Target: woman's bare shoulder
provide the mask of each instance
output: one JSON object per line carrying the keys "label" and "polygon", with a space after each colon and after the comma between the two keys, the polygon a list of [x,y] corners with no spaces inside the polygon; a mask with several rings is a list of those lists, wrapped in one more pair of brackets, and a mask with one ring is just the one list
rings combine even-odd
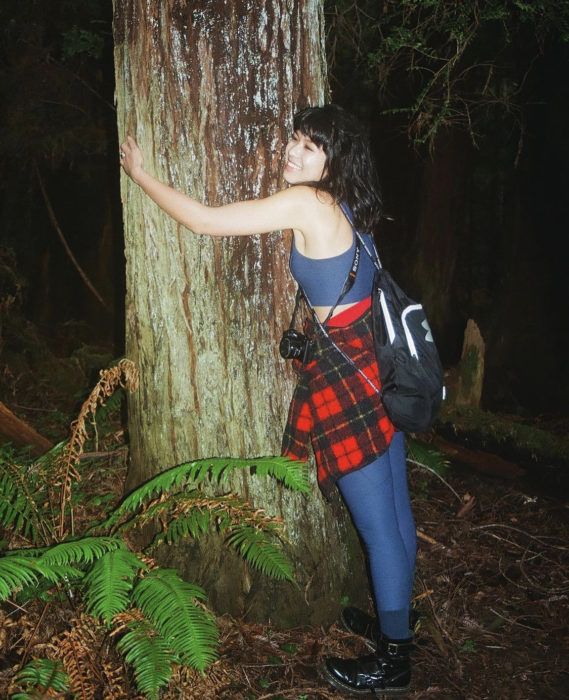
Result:
{"label": "woman's bare shoulder", "polygon": [[300,184],[289,187],[286,189],[281,191],[281,194],[294,198],[305,203],[310,206],[330,206],[335,204],[333,197],[326,191],[320,190],[315,187],[308,184]]}
{"label": "woman's bare shoulder", "polygon": [[302,217],[305,222],[315,221],[315,219],[331,221],[337,217],[339,208],[331,195],[312,186],[308,185],[295,185],[280,192],[280,194],[288,199],[295,209],[304,213]]}

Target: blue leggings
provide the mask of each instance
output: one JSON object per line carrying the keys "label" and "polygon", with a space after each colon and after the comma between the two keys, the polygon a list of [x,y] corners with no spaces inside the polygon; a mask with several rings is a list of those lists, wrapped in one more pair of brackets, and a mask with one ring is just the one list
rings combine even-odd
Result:
{"label": "blue leggings", "polygon": [[407,485],[404,433],[396,432],[388,450],[372,463],[339,479],[337,485],[347,505],[358,532],[366,546],[377,614],[384,634],[393,639],[403,639],[409,637],[409,614],[411,602],[416,554],[416,534]]}

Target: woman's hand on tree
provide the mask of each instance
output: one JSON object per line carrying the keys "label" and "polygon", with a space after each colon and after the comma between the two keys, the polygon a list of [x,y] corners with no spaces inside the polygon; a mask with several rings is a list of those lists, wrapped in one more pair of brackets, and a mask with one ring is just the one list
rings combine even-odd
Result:
{"label": "woman's hand on tree", "polygon": [[143,172],[144,172],[142,152],[140,150],[134,138],[128,135],[126,141],[121,144],[120,149],[120,164],[127,175],[135,182],[137,182],[137,176]]}

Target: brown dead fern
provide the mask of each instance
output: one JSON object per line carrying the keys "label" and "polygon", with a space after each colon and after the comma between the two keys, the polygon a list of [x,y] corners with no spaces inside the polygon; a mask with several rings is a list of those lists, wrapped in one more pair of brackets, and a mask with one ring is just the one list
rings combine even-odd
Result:
{"label": "brown dead fern", "polygon": [[65,515],[66,505],[70,500],[72,483],[81,481],[81,477],[76,466],[83,452],[88,435],[86,424],[89,415],[94,420],[98,405],[104,405],[105,399],[112,395],[118,388],[124,388],[131,392],[137,391],[139,378],[138,370],[132,361],[124,358],[117,365],[100,371],[100,378],[81,408],[78,417],[71,425],[71,437],[64,449],[58,463],[58,468],[54,481],[54,487],[59,490],[59,523],[56,533],[59,538],[63,538],[66,534],[65,523]]}
{"label": "brown dead fern", "polygon": [[[102,651],[106,634],[106,630],[94,618],[82,613],[79,617],[73,619],[71,627],[63,632],[57,639],[57,643],[53,645],[53,656],[62,663],[70,682],[70,690],[83,700],[91,700],[100,697],[100,690],[117,686],[117,664],[113,664]],[[127,697],[116,695],[105,695],[105,697]]]}
{"label": "brown dead fern", "polygon": [[164,493],[143,506],[136,518],[122,524],[116,531],[124,538],[130,530],[144,528],[149,522],[160,529],[149,549],[151,550],[163,541],[171,544],[182,535],[169,536],[170,525],[196,511],[203,513],[207,510],[211,515],[211,521],[219,526],[221,522],[225,522],[224,529],[228,528],[230,523],[234,525],[247,525],[259,531],[279,531],[279,537],[286,542],[286,530],[283,518],[268,515],[264,510],[253,506],[248,501],[243,501],[234,493],[215,496],[197,495],[184,492],[173,496]]}
{"label": "brown dead fern", "polygon": [[144,696],[135,693],[129,681],[127,672],[123,662],[115,656],[111,655],[101,659],[101,665],[102,673],[105,679],[105,685],[102,693],[104,700],[145,700]]}

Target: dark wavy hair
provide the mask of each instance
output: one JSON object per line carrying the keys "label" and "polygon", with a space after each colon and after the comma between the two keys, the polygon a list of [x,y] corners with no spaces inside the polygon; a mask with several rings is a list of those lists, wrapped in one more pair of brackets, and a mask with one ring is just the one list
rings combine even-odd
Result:
{"label": "dark wavy hair", "polygon": [[321,181],[312,184],[317,190],[326,191],[339,203],[344,202],[350,207],[353,213],[355,225],[358,230],[372,233],[381,220],[383,212],[381,195],[377,171],[371,153],[368,138],[362,126],[354,116],[340,106],[333,104],[329,104],[319,107],[309,107],[296,114],[294,118],[294,132],[299,131],[309,137],[317,146],[321,146],[326,156],[325,174]]}

